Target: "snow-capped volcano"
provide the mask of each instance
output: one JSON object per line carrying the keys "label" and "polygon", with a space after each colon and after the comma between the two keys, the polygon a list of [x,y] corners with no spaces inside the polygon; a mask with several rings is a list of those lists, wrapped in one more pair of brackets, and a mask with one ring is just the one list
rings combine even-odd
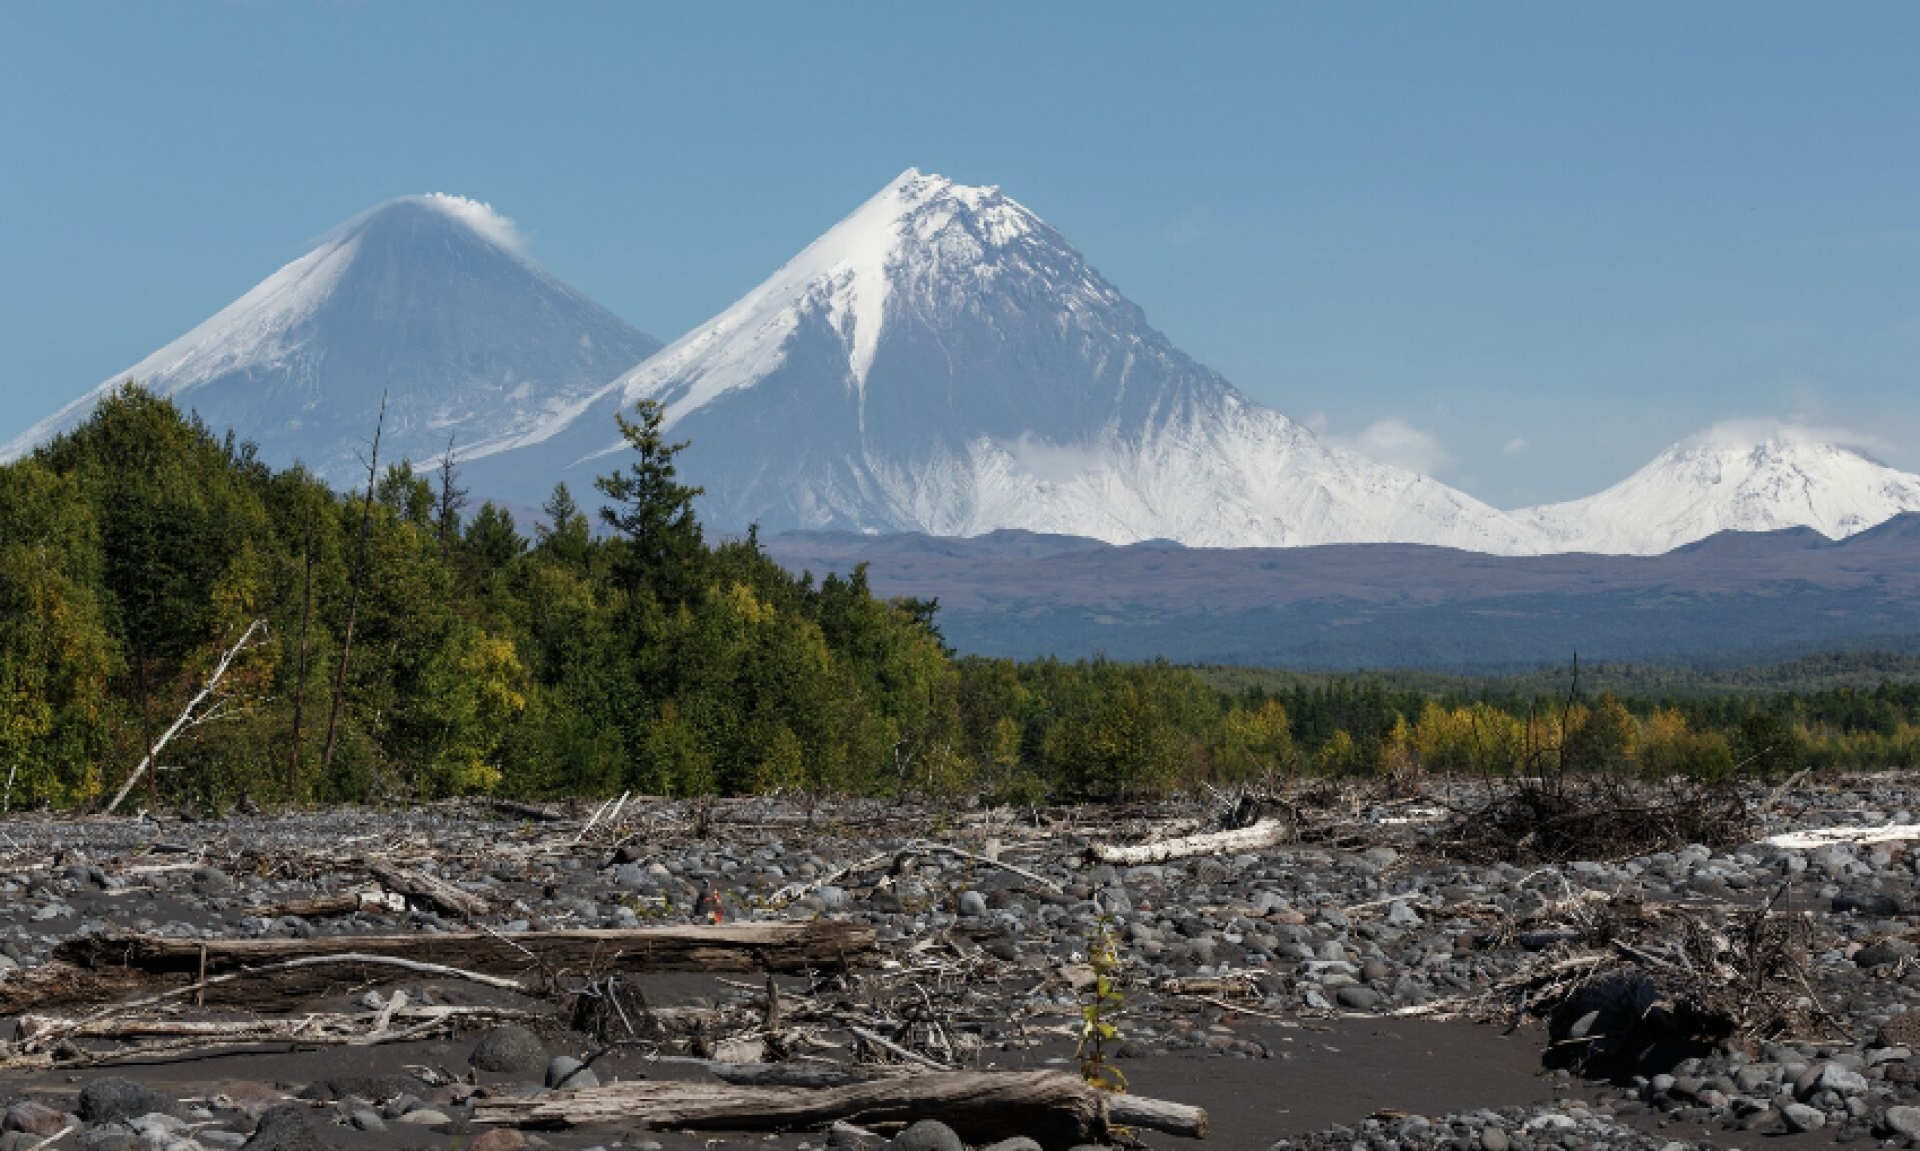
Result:
{"label": "snow-capped volcano", "polygon": [[576,486],[619,465],[612,412],[646,397],[665,403],[675,438],[689,441],[681,473],[705,489],[702,518],[723,529],[833,528],[965,536],[1011,527],[1124,542],[1162,537],[1207,546],[1275,546],[1347,541],[1415,541],[1500,552],[1533,551],[1532,534],[1505,514],[1428,478],[1330,447],[1288,418],[1254,403],[1175,348],[1051,226],[994,187],[970,187],[910,169],[725,311],[619,379],[603,395],[477,466],[473,483],[533,500],[558,477]]}
{"label": "snow-capped volcano", "polygon": [[1516,511],[1513,516],[1542,533],[1541,550],[1656,555],[1721,531],[1764,531],[1807,526],[1834,540],[1853,535],[1907,511],[1920,511],[1920,477],[1896,470],[1812,431],[1789,425],[1723,424],[1673,446],[1619,484],[1584,499]]}
{"label": "snow-capped volcano", "polygon": [[108,390],[129,378],[197,413],[216,431],[230,429],[260,445],[263,457],[281,466],[300,459],[336,485],[360,482],[364,449],[373,433],[383,390],[388,404],[381,454],[386,461],[436,459],[453,440],[462,458],[478,456],[572,408],[660,346],[527,258],[510,221],[483,203],[445,194],[391,200],[336,228],[313,250],[290,263],[190,332],[0,447],[0,460],[15,457],[80,422]]}

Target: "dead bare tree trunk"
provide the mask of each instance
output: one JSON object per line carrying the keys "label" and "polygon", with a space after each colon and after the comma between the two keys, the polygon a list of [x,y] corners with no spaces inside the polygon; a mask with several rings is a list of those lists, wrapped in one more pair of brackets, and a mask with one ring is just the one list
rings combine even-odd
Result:
{"label": "dead bare tree trunk", "polygon": [[367,544],[378,477],[377,469],[379,445],[383,429],[386,397],[384,391],[368,463],[368,484],[358,538],[355,564],[350,582],[348,607],[339,662],[336,671],[322,760],[322,774],[328,773],[337,743],[337,730],[343,702],[359,596],[365,573]]}
{"label": "dead bare tree trunk", "polygon": [[[237,658],[256,644],[254,637],[266,629],[266,620],[256,620],[251,623],[238,641],[222,655],[203,686],[189,701],[177,718],[150,746],[148,751],[104,810],[111,813],[119,806],[143,775],[155,774],[155,761],[160,751],[181,731],[219,717],[222,713],[218,696],[221,682]],[[200,710],[212,699],[214,706],[204,711]]]}
{"label": "dead bare tree trunk", "polygon": [[458,486],[458,461],[452,436],[439,464],[439,489],[436,512],[436,532],[443,562],[448,561],[454,534],[458,527],[459,514],[468,502],[468,491]]}

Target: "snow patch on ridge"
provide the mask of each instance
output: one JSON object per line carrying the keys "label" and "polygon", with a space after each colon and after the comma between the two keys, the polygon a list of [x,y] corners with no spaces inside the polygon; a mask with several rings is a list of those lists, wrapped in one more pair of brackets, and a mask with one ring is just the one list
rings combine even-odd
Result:
{"label": "snow patch on ridge", "polygon": [[[996,187],[967,187],[911,167],[750,292],[706,324],[670,346],[615,384],[626,405],[646,397],[664,402],[670,424],[732,390],[754,386],[785,361],[790,341],[810,317],[820,317],[840,337],[847,365],[846,388],[862,400],[895,292],[923,277],[971,267],[990,282],[993,271],[982,262],[989,253],[1031,233],[1039,222],[1024,208],[1001,195]],[[954,226],[963,212],[978,231],[977,236]]]}
{"label": "snow patch on ridge", "polygon": [[1541,533],[1543,550],[1655,555],[1723,531],[1769,531],[1806,526],[1834,540],[1856,534],[1906,511],[1920,511],[1920,478],[1885,466],[1842,441],[1863,439],[1844,432],[1768,421],[1731,421],[1715,425],[1669,448],[1642,469],[1607,490],[1582,499],[1515,511],[1512,516]]}

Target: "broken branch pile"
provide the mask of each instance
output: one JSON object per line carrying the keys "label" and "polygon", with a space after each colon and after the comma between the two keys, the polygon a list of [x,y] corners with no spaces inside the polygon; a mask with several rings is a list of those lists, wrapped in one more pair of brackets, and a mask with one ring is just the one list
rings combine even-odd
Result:
{"label": "broken branch pile", "polygon": [[1524,864],[1624,859],[1701,844],[1717,848],[1750,840],[1752,818],[1737,787],[1684,781],[1653,788],[1610,774],[1584,775],[1562,771],[1541,777],[1525,777],[1496,784],[1492,796],[1479,806],[1457,810],[1456,819],[1435,844],[1446,857],[1472,863],[1506,862]]}
{"label": "broken branch pile", "polygon": [[1813,928],[1807,915],[1778,913],[1774,901],[1752,908],[1643,903],[1627,899],[1570,899],[1501,926],[1490,943],[1524,937],[1554,941],[1538,950],[1521,970],[1477,997],[1427,1005],[1402,1014],[1461,1015],[1510,1026],[1525,1017],[1547,1018],[1555,1044],[1555,1060],[1588,1071],[1622,1071],[1675,1059],[1716,1044],[1844,1035],[1844,1029],[1822,1010],[1805,974]]}

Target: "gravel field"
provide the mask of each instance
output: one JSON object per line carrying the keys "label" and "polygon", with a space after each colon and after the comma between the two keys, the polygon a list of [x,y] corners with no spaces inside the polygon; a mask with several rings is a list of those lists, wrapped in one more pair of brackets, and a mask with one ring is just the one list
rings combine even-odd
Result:
{"label": "gravel field", "polygon": [[[1442,832],[1471,789],[1386,802],[1352,792],[1301,810],[1314,834],[1255,851],[1124,867],[1089,860],[1088,842],[1130,842],[1207,825],[1201,806],[995,811],[847,803],[812,813],[769,801],[555,809],[553,821],[473,803],[391,811],[337,810],[217,819],[15,816],[0,824],[0,992],[13,996],[0,1068],[9,1098],[0,1150],[197,1151],[355,1146],[405,1148],[825,1146],[859,1139],[815,1129],[770,1134],[654,1131],[618,1121],[526,1132],[473,1120],[484,1100],[532,1095],[607,1044],[564,1006],[596,972],[550,972],[546,997],[407,972],[286,998],[275,1018],[363,1029],[378,1042],[276,1040],[157,1049],[147,1037],[45,1034],[102,1007],[40,994],[57,946],[83,936],[142,934],[187,941],[482,932],[490,936],[683,923],[832,920],[873,928],[880,959],[845,973],[644,973],[626,981],[649,1013],[697,1020],[697,1028],[603,1051],[567,1088],[641,1080],[708,1081],[707,1064],[783,1059],[804,1065],[909,1059],[962,1068],[1077,1070],[1074,1048],[1092,976],[1087,955],[1104,921],[1121,959],[1111,1061],[1138,1094],[1207,1108],[1211,1145],[1234,1148],[1658,1148],[1882,1142],[1910,1147],[1920,1135],[1916,943],[1919,783],[1888,776],[1802,784],[1775,797],[1742,844],[1562,863],[1460,863],[1445,857]],[[1732,954],[1762,913],[1798,933],[1758,994],[1777,1010],[1701,1024],[1660,980],[1685,954],[1619,928],[1645,909],[1661,924],[1712,923]],[[370,883],[365,859],[401,859],[485,903],[470,920]],[[259,1018],[212,995],[172,998],[141,1017],[171,1026]],[[892,1134],[898,1148],[961,1147],[952,1131],[929,1124]],[[396,1035],[400,1006],[468,1011]],[[1768,845],[1768,838],[1840,827],[1842,842]],[[288,905],[344,896],[353,911],[295,915]],[[1135,1144],[1170,1148],[1187,1140],[1135,1129]],[[1540,990],[1559,967],[1577,972],[1550,1000]]]}

